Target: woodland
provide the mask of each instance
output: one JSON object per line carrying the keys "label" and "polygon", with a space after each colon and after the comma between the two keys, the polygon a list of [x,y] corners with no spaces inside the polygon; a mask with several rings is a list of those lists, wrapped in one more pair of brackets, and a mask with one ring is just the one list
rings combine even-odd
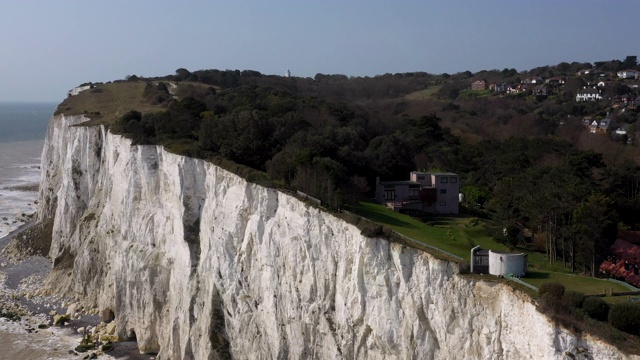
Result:
{"label": "woodland", "polygon": [[[143,113],[133,108],[112,124],[112,130],[130,137],[137,144],[161,144],[178,153],[206,159],[222,159],[251,169],[275,187],[302,191],[322,201],[324,207],[336,209],[353,206],[364,198],[371,198],[376,176],[384,180],[404,180],[412,170],[457,172],[460,176],[464,211],[493,221],[498,229],[510,229],[504,234],[497,233],[495,238],[515,247],[517,228],[531,229],[534,246],[547,254],[550,263],[562,263],[570,269],[596,275],[598,265],[604,258],[619,229],[640,230],[640,159],[635,127],[638,119],[638,104],[631,100],[640,95],[636,79],[619,79],[616,71],[640,68],[635,57],[591,63],[567,62],[520,72],[514,69],[438,74],[422,72],[387,74],[369,77],[318,74],[312,78],[274,76],[248,70],[178,70],[171,76],[148,78],[131,75],[121,82],[145,82],[144,101],[160,106],[161,111]],[[623,136],[612,131],[592,133],[584,125],[584,120],[610,118],[627,131]],[[577,102],[576,92],[601,82],[602,101]],[[487,84],[503,84],[523,90],[510,94],[493,89],[469,90],[475,80],[485,80]],[[528,80],[561,79],[543,84],[548,88],[542,96]]]}

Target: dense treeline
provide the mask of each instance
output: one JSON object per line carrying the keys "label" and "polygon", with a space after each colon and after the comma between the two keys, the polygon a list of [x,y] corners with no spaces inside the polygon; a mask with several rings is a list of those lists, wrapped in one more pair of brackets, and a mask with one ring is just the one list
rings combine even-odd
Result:
{"label": "dense treeline", "polygon": [[[165,111],[144,114],[133,110],[121,117],[113,129],[125,133],[137,144],[160,143],[184,154],[204,158],[221,157],[268,174],[276,185],[306,192],[333,209],[370,195],[375,179],[407,179],[409,171],[439,169],[461,174],[466,207],[489,215],[500,229],[509,229],[506,235],[496,234],[496,238],[514,245],[517,240],[515,227],[530,228],[534,234],[534,245],[547,254],[550,262],[563,264],[573,270],[596,274],[597,267],[614,238],[618,226],[637,230],[640,211],[640,169],[631,156],[620,156],[613,161],[602,153],[577,145],[574,135],[563,135],[569,129],[580,131],[562,123],[570,116],[606,114],[606,105],[570,102],[567,88],[549,100],[525,96],[486,98],[462,97],[451,88],[478,77],[508,79],[530,74],[508,69],[473,75],[469,72],[437,76],[425,73],[391,74],[370,78],[351,78],[341,75],[316,75],[313,79],[266,76],[254,71],[229,71],[207,70],[192,72],[179,68],[175,75],[147,80],[136,77],[128,81],[148,81],[144,95],[147,102],[164,105]],[[587,68],[592,64],[562,63],[557,66],[531,70],[549,75],[566,74]],[[438,88],[430,100],[416,100],[411,93]],[[611,143],[621,149],[632,145]],[[631,64],[620,62],[619,67]]]}

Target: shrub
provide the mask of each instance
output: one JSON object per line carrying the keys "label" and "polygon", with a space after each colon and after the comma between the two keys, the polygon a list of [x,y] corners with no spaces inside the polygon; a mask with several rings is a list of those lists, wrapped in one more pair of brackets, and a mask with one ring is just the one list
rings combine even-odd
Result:
{"label": "shrub", "polygon": [[583,303],[583,309],[586,314],[590,317],[597,320],[602,321],[607,321],[609,310],[609,305],[602,298],[598,297],[587,297]]}
{"label": "shrub", "polygon": [[584,300],[585,300],[585,295],[579,292],[573,291],[566,291],[562,297],[562,301],[563,305],[570,307],[577,308],[582,308]]}
{"label": "shrub", "polygon": [[640,335],[640,304],[624,303],[622,304],[614,304],[611,308],[608,314],[608,322],[614,327],[622,331],[636,335]]}
{"label": "shrub", "polygon": [[539,288],[538,292],[541,297],[546,296],[543,294],[548,294],[553,299],[561,300],[563,296],[565,291],[565,287],[561,284],[554,282],[547,282],[542,284]]}

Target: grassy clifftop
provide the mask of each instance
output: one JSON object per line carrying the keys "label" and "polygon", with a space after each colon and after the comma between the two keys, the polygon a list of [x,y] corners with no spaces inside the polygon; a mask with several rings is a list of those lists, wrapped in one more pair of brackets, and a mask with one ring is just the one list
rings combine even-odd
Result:
{"label": "grassy clifftop", "polygon": [[153,112],[162,110],[162,106],[149,103],[144,96],[146,82],[126,82],[122,81],[95,85],[90,89],[83,91],[76,95],[67,97],[58,107],[56,113],[63,113],[67,115],[81,115],[83,114],[92,119],[89,125],[106,124],[111,124],[129,110],[136,109],[142,112]]}

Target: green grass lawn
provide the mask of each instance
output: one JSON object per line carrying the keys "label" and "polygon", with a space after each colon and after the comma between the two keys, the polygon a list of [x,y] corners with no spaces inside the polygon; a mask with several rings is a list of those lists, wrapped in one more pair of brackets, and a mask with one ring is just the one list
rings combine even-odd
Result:
{"label": "green grass lawn", "polygon": [[85,90],[77,95],[66,98],[58,107],[58,111],[67,115],[73,115],[88,114],[88,117],[92,118],[91,124],[108,124],[113,122],[130,110],[137,110],[144,113],[163,110],[160,106],[149,104],[144,98],[143,93],[147,82],[126,82],[122,81],[105,84],[99,84],[93,89]]}
{"label": "green grass lawn", "polygon": [[421,90],[413,92],[404,96],[405,99],[410,100],[425,100],[433,98],[438,91],[441,87],[441,85],[435,85],[437,86],[432,86],[426,89]]}
{"label": "green grass lawn", "polygon": [[615,292],[629,291],[629,289],[617,283],[601,279],[597,279],[589,277],[565,273],[559,273],[540,270],[534,270],[527,272],[527,276],[520,279],[534,286],[538,287],[545,282],[557,282],[565,286],[566,290],[578,291],[588,295],[591,294],[601,294],[611,289]]}
{"label": "green grass lawn", "polygon": [[361,202],[356,212],[362,216],[421,242],[432,245],[461,257],[469,262],[471,248],[478,245],[484,248],[489,248],[497,250],[506,250],[506,247],[493,241],[484,228],[482,223],[471,217],[443,216],[434,217],[431,221],[424,222],[410,216],[395,212],[380,204],[369,202]]}
{"label": "green grass lawn", "polygon": [[[466,261],[470,261],[470,250],[478,244],[481,248],[488,249],[506,251],[505,245],[495,242],[489,235],[484,222],[476,218],[465,216],[439,216],[429,217],[422,221],[413,217],[393,211],[381,204],[370,202],[363,202],[355,209],[356,213],[368,219],[416,240],[439,248],[461,257]],[[603,293],[604,289],[613,289],[613,291],[629,291],[626,287],[614,282],[571,274],[561,263],[550,265],[544,254],[518,248],[517,250],[528,254],[529,270],[526,277],[520,279],[538,288],[543,282],[557,282],[565,286],[567,290],[579,291],[585,294],[596,294]]]}

